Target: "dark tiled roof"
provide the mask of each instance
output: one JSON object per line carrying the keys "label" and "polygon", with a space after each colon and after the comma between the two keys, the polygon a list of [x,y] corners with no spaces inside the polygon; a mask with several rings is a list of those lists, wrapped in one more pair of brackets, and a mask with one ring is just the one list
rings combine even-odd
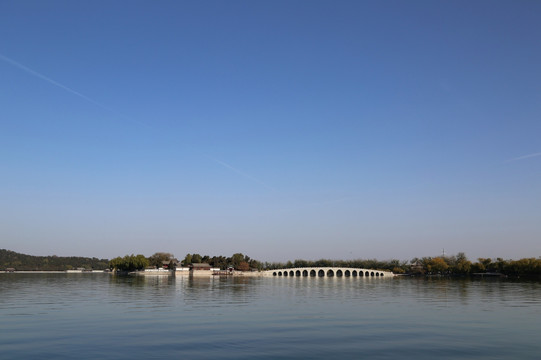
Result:
{"label": "dark tiled roof", "polygon": [[211,266],[207,263],[193,263],[191,266],[194,268],[211,268]]}

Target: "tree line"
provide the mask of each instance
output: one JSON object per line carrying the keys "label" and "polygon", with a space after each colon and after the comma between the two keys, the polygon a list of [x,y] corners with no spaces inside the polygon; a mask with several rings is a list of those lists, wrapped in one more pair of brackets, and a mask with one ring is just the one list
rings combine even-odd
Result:
{"label": "tree line", "polygon": [[196,253],[192,254],[187,254],[181,262],[175,258],[173,254],[165,252],[158,252],[147,258],[143,255],[126,255],[123,257],[117,257],[111,260],[108,267],[112,270],[129,271],[142,270],[146,268],[155,268],[166,267],[172,269],[181,266],[188,266],[195,263],[207,263],[212,267],[224,270],[230,267],[240,271],[263,270],[262,263],[241,253],[236,253],[229,257],[223,256],[217,256],[201,255]]}
{"label": "tree line", "polygon": [[492,258],[478,258],[476,262],[469,261],[464,253],[459,253],[454,256],[447,256],[415,258],[411,260],[410,273],[423,275],[424,274],[432,275],[436,274],[445,275],[466,275],[492,273],[513,276],[541,276],[541,258],[524,258],[517,260],[506,260],[502,258],[490,259]]}
{"label": "tree line", "polygon": [[311,260],[301,260],[289,261],[285,263],[278,262],[264,263],[263,269],[272,269],[306,267],[339,267],[362,268],[391,271],[396,274],[423,275],[438,275],[459,276],[489,273],[494,273],[511,276],[541,276],[541,258],[525,258],[518,260],[505,260],[502,258],[490,259],[492,258],[478,258],[477,261],[470,261],[464,253],[461,252],[455,255],[431,257],[414,258],[410,261],[392,260],[382,261],[374,259],[362,260],[338,260],[322,259],[313,261]]}
{"label": "tree line", "polygon": [[188,266],[194,263],[207,263],[215,268],[226,269],[230,267],[240,271],[254,271],[308,267],[336,267],[361,268],[391,271],[396,274],[462,276],[480,273],[496,273],[512,276],[541,276],[541,258],[526,258],[518,260],[505,260],[501,258],[494,259],[486,258],[479,258],[475,261],[470,261],[464,253],[460,252],[457,255],[415,258],[409,261],[395,259],[382,261],[375,259],[336,260],[329,259],[309,260],[298,259],[293,261],[281,262],[261,262],[241,253],[236,253],[229,257],[223,256],[213,256],[196,254],[187,254],[182,261],[177,261],[171,253],[157,253],[145,260],[143,255],[136,256],[132,255],[117,259],[120,263],[127,264],[122,267],[113,259],[111,268],[125,269],[132,271],[150,266],[159,267],[165,262],[170,262],[169,266]]}
{"label": "tree line", "polygon": [[510,276],[541,276],[541,258],[525,258],[517,260],[506,260],[502,258],[479,258],[475,261],[470,261],[463,252],[450,256],[443,256],[414,258],[408,261],[394,259],[383,261],[375,259],[335,260],[330,259],[308,260],[299,259],[285,262],[262,262],[241,253],[236,253],[230,256],[214,256],[195,254],[187,254],[181,262],[168,252],[158,252],[148,257],[140,254],[117,257],[112,260],[82,257],[36,256],[21,254],[10,250],[0,249],[0,270],[12,268],[17,270],[38,271],[62,271],[82,268],[87,269],[101,270],[109,268],[124,271],[133,271],[148,268],[187,266],[194,263],[207,263],[213,267],[224,270],[231,267],[240,271],[255,271],[304,267],[339,267],[362,268],[391,271],[396,274],[462,276],[480,273],[497,273]]}
{"label": "tree line", "polygon": [[264,270],[264,266],[261,262],[241,253],[236,253],[229,257],[223,256],[214,256],[195,254],[187,254],[182,262],[182,265],[187,266],[194,263],[207,263],[213,267],[224,270],[230,267],[240,271],[259,270]]}
{"label": "tree line", "polygon": [[83,268],[87,270],[93,269],[96,270],[103,270],[109,268],[109,260],[105,259],[82,257],[62,257],[54,255],[48,256],[36,256],[23,254],[4,249],[0,249],[0,269],[3,270],[11,268],[21,271],[61,271],[78,269]]}

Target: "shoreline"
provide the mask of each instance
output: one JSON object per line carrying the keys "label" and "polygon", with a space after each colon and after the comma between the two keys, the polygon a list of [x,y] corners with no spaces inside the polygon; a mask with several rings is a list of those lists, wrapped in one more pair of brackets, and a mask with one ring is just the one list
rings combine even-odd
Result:
{"label": "shoreline", "polygon": [[11,274],[17,274],[15,273],[24,274],[42,274],[46,273],[57,274],[78,274],[107,273],[111,273],[110,271],[104,270],[84,270],[86,271],[80,270],[17,270],[13,271],[2,271],[2,273]]}

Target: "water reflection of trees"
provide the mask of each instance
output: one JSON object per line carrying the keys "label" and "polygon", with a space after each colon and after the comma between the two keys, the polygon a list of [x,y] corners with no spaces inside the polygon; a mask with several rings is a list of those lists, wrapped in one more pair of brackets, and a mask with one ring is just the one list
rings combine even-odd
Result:
{"label": "water reflection of trees", "polygon": [[146,301],[157,307],[180,307],[186,309],[204,307],[211,309],[227,306],[244,306],[255,301],[264,302],[271,299],[292,304],[310,304],[317,300],[329,301],[358,302],[364,304],[394,303],[399,307],[413,302],[441,308],[480,305],[488,310],[495,304],[504,303],[513,307],[525,302],[540,303],[539,296],[541,283],[534,281],[517,281],[506,279],[482,279],[437,277],[419,278],[395,278],[382,281],[376,278],[298,277],[285,278],[245,277],[202,277],[180,276],[175,277],[145,276],[111,276],[109,282],[111,289],[109,298],[116,302],[132,303],[132,307],[143,306]]}
{"label": "water reflection of trees", "polygon": [[538,281],[523,281],[495,278],[481,278],[477,279],[465,278],[456,278],[435,277],[431,278],[409,279],[401,279],[400,281],[413,284],[411,288],[417,300],[428,305],[445,306],[483,304],[484,307],[489,308],[493,305],[498,304],[505,303],[512,306],[526,302],[532,302],[541,303],[539,296],[541,285]]}
{"label": "water reflection of trees", "polygon": [[109,282],[110,287],[109,292],[114,302],[123,302],[131,306],[137,306],[141,304],[149,304],[153,307],[169,306],[174,300],[175,295],[174,278],[170,276],[144,276],[122,275],[123,276],[111,275]]}
{"label": "water reflection of trees", "polygon": [[182,301],[191,306],[220,306],[226,304],[235,304],[240,305],[245,304],[253,300],[258,287],[258,282],[262,279],[251,277],[240,277],[200,276],[184,276],[176,278],[175,283],[178,292],[181,296]]}

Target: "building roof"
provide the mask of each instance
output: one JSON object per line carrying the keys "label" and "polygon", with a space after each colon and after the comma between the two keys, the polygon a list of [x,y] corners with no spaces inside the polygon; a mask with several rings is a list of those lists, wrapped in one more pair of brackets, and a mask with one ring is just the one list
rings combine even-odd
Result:
{"label": "building roof", "polygon": [[207,263],[192,263],[191,266],[193,268],[211,268],[211,266]]}

